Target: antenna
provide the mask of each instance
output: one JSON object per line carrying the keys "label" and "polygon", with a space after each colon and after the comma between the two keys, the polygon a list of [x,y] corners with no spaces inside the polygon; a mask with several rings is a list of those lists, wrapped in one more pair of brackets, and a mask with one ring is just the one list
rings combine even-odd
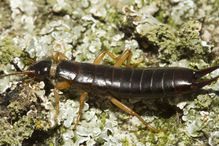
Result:
{"label": "antenna", "polygon": [[3,78],[7,76],[18,75],[29,75],[34,74],[34,71],[23,71],[19,72],[12,72],[8,74],[6,74],[0,75],[0,78]]}

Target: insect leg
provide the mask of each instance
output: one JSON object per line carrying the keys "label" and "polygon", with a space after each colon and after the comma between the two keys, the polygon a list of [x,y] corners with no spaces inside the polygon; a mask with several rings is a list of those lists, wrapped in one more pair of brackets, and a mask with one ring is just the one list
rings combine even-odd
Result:
{"label": "insect leg", "polygon": [[55,101],[55,109],[56,111],[55,118],[56,120],[59,114],[59,105],[60,97],[58,93],[58,89],[54,88],[53,93],[54,91]]}
{"label": "insect leg", "polygon": [[76,129],[77,126],[80,121],[80,119],[82,115],[82,109],[83,111],[85,101],[88,94],[86,93],[88,92],[83,92],[80,96],[80,105],[78,113],[74,124],[73,129]]}
{"label": "insect leg", "polygon": [[132,54],[130,50],[128,49],[124,51],[121,55],[117,57],[112,53],[106,50],[102,51],[96,58],[94,61],[94,64],[100,64],[100,63],[103,59],[105,56],[106,55],[107,55],[111,58],[116,62],[114,65],[115,67],[119,67],[120,66],[127,60],[126,66],[130,66],[130,62]]}
{"label": "insect leg", "polygon": [[66,89],[70,88],[71,84],[70,82],[64,81],[62,82],[60,82],[56,83],[54,90],[53,90],[55,98],[55,104],[56,114],[56,118],[54,119],[57,119],[57,117],[59,114],[59,105],[60,97],[58,93],[58,90]]}
{"label": "insect leg", "polygon": [[95,59],[93,63],[96,64],[100,64],[101,60],[102,61],[106,54],[111,58],[116,61],[116,59],[117,57],[112,53],[106,50],[105,50],[101,52],[100,53]]}
{"label": "insect leg", "polygon": [[[58,89],[59,90],[70,88],[71,84],[71,83],[67,81],[62,81],[64,82],[59,82],[55,84],[54,92],[56,108],[56,115],[55,119],[57,119],[57,117],[59,114],[59,105],[60,97],[58,93]],[[53,65],[51,67],[50,71],[50,75],[55,76],[57,65],[58,62],[62,60],[67,60],[67,58],[63,53],[55,51],[52,55]]]}
{"label": "insect leg", "polygon": [[117,99],[110,96],[107,96],[107,97],[112,103],[125,112],[133,116],[136,116],[146,127],[147,128],[153,132],[159,132],[157,129],[151,126],[146,122],[145,121],[142,117],[135,112],[127,106],[122,103],[118,100]]}
{"label": "insect leg", "polygon": [[68,60],[68,59],[63,53],[56,51],[52,54],[52,60],[57,63],[62,60]]}
{"label": "insect leg", "polygon": [[67,89],[71,87],[72,83],[67,81],[64,81],[56,83],[55,88],[59,90]]}
{"label": "insect leg", "polygon": [[129,68],[130,64],[132,53],[129,49],[125,50],[117,59],[115,65],[114,63],[114,67],[120,67],[127,59],[126,66],[128,66]]}

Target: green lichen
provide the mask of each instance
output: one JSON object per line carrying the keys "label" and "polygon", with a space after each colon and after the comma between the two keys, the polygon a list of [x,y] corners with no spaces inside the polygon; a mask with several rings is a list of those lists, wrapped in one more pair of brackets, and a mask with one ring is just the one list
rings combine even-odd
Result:
{"label": "green lichen", "polygon": [[209,95],[199,95],[194,101],[194,102],[198,108],[199,107],[201,109],[206,109],[207,108],[211,105],[212,101],[212,100]]}
{"label": "green lichen", "polygon": [[122,141],[122,146],[136,146],[129,143],[129,140],[126,136]]}
{"label": "green lichen", "polygon": [[[146,40],[156,48],[158,49],[159,55],[158,57],[163,61],[165,62],[169,62],[178,61],[182,59],[198,60],[199,59],[207,60],[208,58],[209,48],[205,47],[202,46],[202,41],[199,35],[200,23],[195,21],[189,21],[186,23],[177,31],[167,25],[161,24],[154,26],[153,26],[149,29],[145,30],[145,32],[142,32],[141,36],[146,42]],[[158,50],[154,50],[155,53]],[[189,54],[191,55],[186,55]],[[202,57],[205,56],[204,58]]]}
{"label": "green lichen", "polygon": [[[189,21],[183,25],[180,29],[177,36],[178,37],[180,38],[179,44],[177,45],[177,49],[180,48],[180,53],[184,56],[187,54],[192,54],[191,57],[191,58],[196,59],[200,59],[207,60],[209,56],[208,55],[210,51],[210,48],[206,47],[205,48],[202,44],[202,41],[200,37],[200,32],[199,32],[201,28],[201,24],[199,22],[195,21]],[[203,59],[203,56],[207,56],[205,57]]]}
{"label": "green lichen", "polygon": [[20,145],[23,141],[24,140],[29,138],[33,132],[34,130],[33,123],[33,119],[28,116],[23,116],[20,120],[16,122],[12,125],[6,120],[5,119],[1,119],[0,122],[1,125],[0,130],[1,131],[0,138],[0,145]]}
{"label": "green lichen", "polygon": [[10,104],[7,106],[7,110],[10,112],[10,116],[11,120],[19,119],[22,114],[23,113],[27,112],[30,108],[30,106],[34,103],[36,103],[37,99],[37,98],[34,92],[31,88],[28,87],[28,85],[24,85],[23,89],[22,89],[15,94],[14,92],[14,97],[10,100]]}
{"label": "green lichen", "polygon": [[11,62],[15,57],[19,57],[22,53],[22,50],[15,45],[13,41],[13,38],[9,36],[7,37],[3,38],[5,39],[0,40],[0,55],[1,61],[0,59],[0,64],[6,64]]}
{"label": "green lichen", "polygon": [[8,4],[8,1],[1,1],[0,4],[0,12],[1,10],[0,19],[0,32],[1,32],[5,29],[9,28],[11,24],[11,16],[10,18],[11,13],[10,8]]}
{"label": "green lichen", "polygon": [[[130,49],[133,53],[131,64],[139,64],[138,67],[151,66],[163,66],[169,64],[182,64],[185,66],[191,66],[198,69],[218,64],[217,54],[217,48],[214,53],[209,46],[213,45],[218,46],[217,34],[217,20],[214,18],[218,16],[218,2],[205,0],[197,1],[186,0],[186,6],[184,1],[162,1],[158,0],[150,1],[119,1],[116,3],[110,1],[87,0],[79,1],[63,0],[63,2],[52,0],[45,2],[35,0],[33,1],[22,1],[18,4],[13,3],[16,1],[4,2],[0,2],[0,10],[4,11],[0,17],[0,31],[4,31],[0,35],[1,40],[0,45],[0,65],[3,66],[11,62],[14,57],[18,57],[23,64],[28,66],[37,60],[43,59],[48,57],[55,51],[59,51],[68,55],[69,59],[73,56],[80,62],[92,62],[100,51],[104,49],[108,50],[116,55],[120,55],[126,48]],[[67,126],[72,120],[73,115],[77,112],[78,100],[69,96],[64,93],[60,101],[61,109],[69,109],[71,116],[67,115],[63,112],[58,116],[63,116],[59,122],[55,123],[55,99],[52,93],[51,87],[47,81],[45,88],[38,88],[36,82],[31,83],[29,88],[22,83],[20,91],[14,89],[15,82],[9,91],[14,95],[9,101],[7,108],[1,108],[4,116],[0,120],[1,125],[0,130],[0,144],[17,145],[21,145],[25,140],[23,139],[29,139],[34,131],[42,131],[50,135],[49,138],[45,137],[40,144],[58,145],[69,144],[74,145],[79,144],[81,139],[83,145],[94,143],[97,145],[134,145],[136,141],[139,145],[200,145],[217,144],[217,140],[219,105],[218,95],[212,95],[208,93],[188,97],[195,97],[189,101],[185,100],[185,106],[176,111],[169,117],[165,117],[161,116],[163,108],[159,106],[150,106],[157,104],[144,99],[134,102],[130,102],[126,99],[122,100],[139,113],[152,126],[162,130],[158,133],[154,133],[144,128],[139,121],[135,121],[134,118],[130,120],[129,115],[123,114],[110,104],[104,100],[100,100],[95,98],[95,102],[87,102],[95,110],[91,112],[91,108],[85,110],[84,114],[78,127],[85,128],[90,132],[84,133],[78,129],[74,130]],[[211,36],[209,40],[205,40],[201,32],[210,29]],[[113,60],[106,56],[102,64],[115,64]],[[205,19],[202,23],[203,28],[198,20],[206,13]],[[99,111],[108,108],[107,113]],[[67,90],[73,94],[77,94],[75,91]],[[7,90],[1,97],[8,95]],[[145,63],[141,60],[142,56],[147,62]],[[178,95],[171,99],[178,99]],[[70,100],[72,104],[65,104]],[[14,16],[12,22],[10,16]],[[191,21],[187,18],[191,18],[195,21]],[[14,26],[10,30],[8,26]],[[28,26],[34,31],[23,31],[26,30],[32,30]],[[179,103],[172,103],[176,106]],[[190,3],[196,5],[187,5]],[[175,8],[180,11],[174,11]],[[8,70],[6,67],[2,70]],[[37,140],[32,143],[38,143]],[[179,22],[175,21],[179,18]],[[33,58],[32,62],[29,58]],[[13,4],[16,5],[14,9]]]}
{"label": "green lichen", "polygon": [[[219,105],[219,96],[215,96],[212,102],[212,104],[214,107],[218,107]],[[219,113],[219,108],[218,111]]]}
{"label": "green lichen", "polygon": [[107,113],[103,112],[100,116],[101,121],[101,125],[100,128],[103,129],[105,127],[106,121],[107,116],[108,117]]}
{"label": "green lichen", "polygon": [[95,140],[97,143],[97,144],[102,145],[104,144],[105,140],[103,138],[99,137]]}

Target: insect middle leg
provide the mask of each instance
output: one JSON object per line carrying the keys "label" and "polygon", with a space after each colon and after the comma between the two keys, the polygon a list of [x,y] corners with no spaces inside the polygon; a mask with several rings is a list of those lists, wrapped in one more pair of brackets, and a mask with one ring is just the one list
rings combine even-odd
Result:
{"label": "insect middle leg", "polygon": [[116,64],[115,62],[114,67],[120,67],[126,60],[126,66],[129,67],[130,67],[130,63],[132,55],[132,52],[128,49],[126,50],[120,55],[116,61]]}
{"label": "insect middle leg", "polygon": [[85,101],[88,94],[87,92],[83,92],[82,94],[81,92],[80,99],[80,104],[78,113],[76,119],[74,123],[73,129],[77,129],[76,128],[80,121],[82,115],[82,111],[84,107]]}
{"label": "insect middle leg", "polygon": [[106,55],[107,55],[111,58],[116,62],[114,65],[114,67],[118,67],[122,65],[126,60],[126,66],[130,66],[130,62],[132,54],[132,52],[128,49],[126,50],[120,55],[118,57],[116,56],[112,53],[107,50],[102,51],[96,58],[94,61],[94,64],[100,64],[100,63],[103,59],[105,56]]}

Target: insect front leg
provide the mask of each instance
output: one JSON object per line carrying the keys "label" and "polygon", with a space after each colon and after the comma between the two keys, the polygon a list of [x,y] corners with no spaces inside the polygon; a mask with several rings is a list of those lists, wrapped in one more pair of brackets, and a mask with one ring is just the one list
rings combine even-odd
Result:
{"label": "insect front leg", "polygon": [[52,54],[52,60],[56,63],[57,63],[62,60],[68,60],[68,59],[63,53],[56,51]]}
{"label": "insect front leg", "polygon": [[56,113],[55,117],[56,121],[59,114],[59,109],[60,105],[59,107],[60,97],[58,93],[59,90],[67,89],[71,87],[72,83],[71,83],[67,81],[63,81],[61,82],[57,82],[55,85],[55,87],[53,91],[54,92],[55,100],[55,107]]}
{"label": "insect front leg", "polygon": [[[64,82],[60,82],[56,83],[54,91],[54,93],[56,104],[56,120],[57,118],[57,117],[59,113],[59,105],[60,97],[58,93],[58,90],[69,89],[71,87],[72,83],[67,81],[62,81]],[[82,115],[82,113],[84,106],[87,95],[88,95],[87,92],[82,92],[80,96],[80,102],[79,111],[78,111],[76,119],[74,123],[73,129],[77,129],[76,128],[80,121],[80,119]]]}

